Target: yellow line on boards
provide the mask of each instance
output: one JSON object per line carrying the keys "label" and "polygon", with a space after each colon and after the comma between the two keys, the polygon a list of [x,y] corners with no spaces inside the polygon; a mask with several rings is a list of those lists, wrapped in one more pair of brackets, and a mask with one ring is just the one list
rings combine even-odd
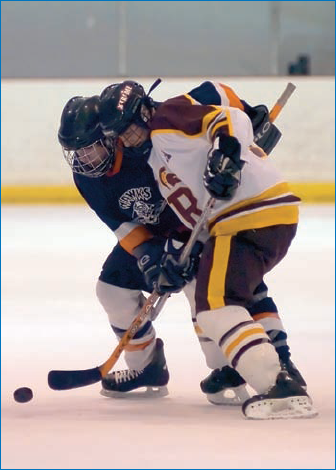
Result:
{"label": "yellow line on boards", "polygon": [[1,189],[1,203],[18,204],[60,204],[64,203],[68,204],[75,203],[84,203],[83,199],[76,188],[73,186],[3,186]]}
{"label": "yellow line on boards", "polygon": [[[1,203],[6,204],[61,204],[84,203],[84,201],[77,190],[75,186],[3,186],[1,190]],[[310,203],[335,203],[335,182],[290,182],[289,184],[292,191],[301,198],[303,202]]]}

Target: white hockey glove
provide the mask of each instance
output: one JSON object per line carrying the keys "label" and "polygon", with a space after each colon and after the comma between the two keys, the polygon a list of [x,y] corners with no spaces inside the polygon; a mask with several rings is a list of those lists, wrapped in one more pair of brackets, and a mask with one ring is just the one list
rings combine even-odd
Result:
{"label": "white hockey glove", "polygon": [[217,199],[227,200],[231,199],[240,183],[241,170],[244,164],[244,162],[240,159],[241,147],[240,142],[234,137],[221,134],[216,139],[214,143],[215,150],[213,149],[209,152],[207,165],[203,177],[204,184],[211,196]]}

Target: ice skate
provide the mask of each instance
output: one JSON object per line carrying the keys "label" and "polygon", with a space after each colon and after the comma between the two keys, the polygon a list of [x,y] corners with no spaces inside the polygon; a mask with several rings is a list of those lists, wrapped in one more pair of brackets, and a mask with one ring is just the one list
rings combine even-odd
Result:
{"label": "ice skate", "polygon": [[281,369],[288,372],[289,376],[294,380],[305,390],[307,389],[307,385],[305,381],[299,371],[290,359],[285,360],[280,360]]}
{"label": "ice skate", "polygon": [[246,388],[246,383],[236,370],[228,366],[226,366],[221,369],[216,369],[212,371],[210,375],[203,380],[200,384],[201,389],[206,395],[209,402],[218,405],[242,405],[250,396]]}
{"label": "ice skate", "polygon": [[169,379],[169,375],[164,354],[163,345],[163,341],[158,338],[156,344],[152,361],[143,370],[128,370],[114,371],[103,378],[101,394],[106,397],[119,398],[132,395],[128,393],[134,390],[141,389],[145,387],[145,391],[140,393],[136,393],[136,397],[162,397],[168,394],[167,384]]}
{"label": "ice skate", "polygon": [[242,410],[245,416],[250,419],[256,419],[260,420],[273,419],[308,418],[312,418],[318,414],[312,405],[312,401],[305,390],[294,380],[292,379],[286,371],[282,371],[277,375],[276,384],[269,389],[266,393],[254,396],[246,401],[243,405]]}

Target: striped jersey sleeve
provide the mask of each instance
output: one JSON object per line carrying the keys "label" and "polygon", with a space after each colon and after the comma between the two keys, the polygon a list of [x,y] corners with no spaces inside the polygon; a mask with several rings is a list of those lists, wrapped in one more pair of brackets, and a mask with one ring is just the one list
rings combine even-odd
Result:
{"label": "striped jersey sleeve", "polygon": [[234,107],[246,112],[247,112],[250,107],[246,102],[240,99],[233,89],[226,85],[218,82],[205,81],[197,87],[192,90],[187,94],[190,98],[194,100],[196,104],[209,105],[211,104],[219,106],[225,106]]}
{"label": "striped jersey sleeve", "polygon": [[228,115],[223,107],[215,105],[198,105],[188,94],[178,96],[168,100],[160,106],[156,112],[155,116],[150,125],[152,136],[158,132],[162,134],[167,133],[183,134],[191,138],[206,137],[210,143],[213,141],[216,133],[219,129],[223,130],[227,135],[233,135],[233,131],[231,127],[231,122]]}

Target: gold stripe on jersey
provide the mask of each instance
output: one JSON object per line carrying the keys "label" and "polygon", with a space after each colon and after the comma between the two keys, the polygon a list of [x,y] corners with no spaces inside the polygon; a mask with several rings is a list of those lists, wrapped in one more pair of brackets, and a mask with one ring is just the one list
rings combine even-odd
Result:
{"label": "gold stripe on jersey", "polygon": [[216,123],[211,130],[211,136],[214,137],[216,133],[219,128],[224,128],[226,132],[226,134],[230,134],[228,122],[227,118],[224,118]]}
{"label": "gold stripe on jersey", "polygon": [[227,270],[231,244],[231,236],[220,236],[215,239],[215,245],[213,255],[213,262],[210,274],[208,286],[207,299],[210,309],[216,309],[225,306],[224,293],[225,295],[225,283]]}
{"label": "gold stripe on jersey", "polygon": [[139,245],[153,238],[153,236],[146,228],[142,226],[138,226],[124,237],[119,242],[122,248],[129,253],[132,254],[133,250]]}
{"label": "gold stripe on jersey", "polygon": [[[194,139],[204,135],[210,130],[210,134],[213,135],[211,132],[211,126],[221,114],[225,121],[222,123],[226,125],[226,120],[223,108],[219,106],[211,105],[198,106],[192,104],[190,101],[182,105],[178,103],[174,106],[172,102],[166,107],[165,111],[167,115],[175,108],[179,113],[183,115],[184,110],[188,109],[189,110],[197,106],[197,112],[195,115],[195,122],[199,122],[200,132],[193,133],[177,128],[180,124],[175,118],[171,121],[166,121],[171,123],[175,121],[175,127],[165,127],[165,123],[161,123],[160,127],[156,129],[155,116],[153,121],[154,123],[151,132],[151,137],[156,135],[165,134],[183,135],[185,137]],[[162,118],[158,115],[163,109],[165,105],[162,105],[157,113],[157,117]],[[183,98],[188,99],[188,95],[183,95]]]}
{"label": "gold stripe on jersey", "polygon": [[184,94],[183,96],[189,100],[192,105],[194,105],[201,104],[199,103],[193,98],[188,94]]}
{"label": "gold stripe on jersey", "polygon": [[215,119],[217,116],[221,111],[216,110],[214,111],[206,114],[202,120],[202,125],[201,132],[193,134],[189,134],[181,130],[177,129],[164,129],[152,130],[151,133],[151,138],[153,135],[162,134],[178,134],[188,138],[194,139],[206,134],[211,124]]}
{"label": "gold stripe on jersey", "polygon": [[218,129],[223,128],[224,128],[226,134],[232,136],[233,134],[233,128],[230,111],[227,108],[225,111],[225,117],[217,122],[216,123],[211,130],[210,134],[213,139]]}
{"label": "gold stripe on jersey", "polygon": [[242,230],[257,228],[273,225],[282,224],[293,224],[298,222],[298,204],[300,199],[291,193],[287,182],[283,182],[277,184],[255,196],[238,202],[228,207],[224,210],[220,212],[213,218],[208,223],[210,233],[213,236],[229,234]]}
{"label": "gold stripe on jersey", "polygon": [[298,223],[298,209],[297,205],[292,205],[284,206],[280,206],[268,208],[262,207],[258,210],[248,213],[244,213],[228,220],[220,220],[214,225],[210,231],[210,236],[215,236],[233,234],[245,230],[254,229],[283,224],[288,225]]}
{"label": "gold stripe on jersey", "polygon": [[218,214],[212,219],[210,219],[209,224],[210,226],[217,219],[218,215],[224,215],[232,211],[240,208],[252,203],[260,202],[266,199],[275,198],[289,193],[292,194],[289,189],[289,186],[287,182],[281,182],[269,188],[257,195],[248,199],[243,200],[231,205],[222,211]]}
{"label": "gold stripe on jersey", "polygon": [[221,113],[223,113],[223,112],[222,108],[218,108],[217,106],[213,106],[211,107],[216,108],[215,111],[207,113],[203,118],[202,121],[202,131],[203,129],[206,133],[212,124]]}
{"label": "gold stripe on jersey", "polygon": [[229,135],[232,136],[234,135],[233,126],[232,122],[231,115],[230,111],[227,108],[226,111],[225,111],[228,122],[229,131]]}

